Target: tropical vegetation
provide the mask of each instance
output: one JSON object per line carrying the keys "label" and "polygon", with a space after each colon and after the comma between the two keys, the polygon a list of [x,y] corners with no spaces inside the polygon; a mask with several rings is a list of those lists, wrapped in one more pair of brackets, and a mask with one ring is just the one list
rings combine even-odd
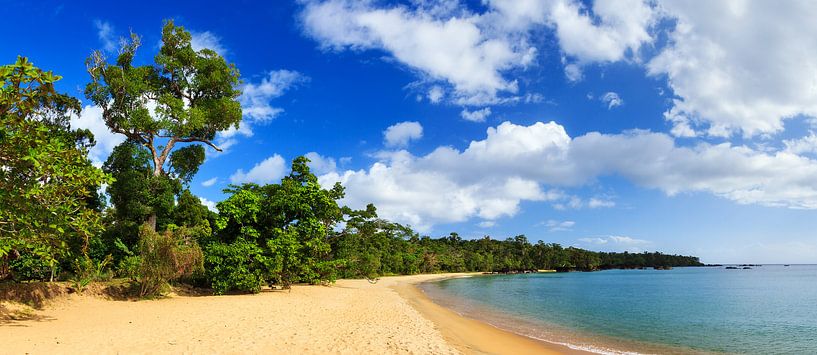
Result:
{"label": "tropical vegetation", "polygon": [[409,227],[379,217],[374,204],[358,211],[342,205],[345,190],[340,184],[321,186],[304,156],[293,160],[289,174],[276,183],[231,185],[223,191],[228,195],[212,213],[188,188],[205,157],[205,145],[219,151],[214,139],[217,132],[238,126],[242,116],[239,101],[239,71],[213,50],[194,50],[189,32],[168,20],[163,29],[162,45],[152,64],[134,65],[134,59],[141,42],[136,34],[123,43],[118,56],[110,64],[102,52],[93,52],[87,62],[90,81],[85,90],[87,98],[102,109],[104,122],[111,131],[127,137],[98,168],[88,158],[88,150],[96,144],[90,131],[71,129],[70,117],[79,113],[80,101],[53,89],[60,76],[37,68],[25,57],[0,68],[0,275],[15,281],[72,279],[78,286],[115,277],[132,281],[141,296],[162,294],[172,282],[212,288],[218,294],[232,291],[257,292],[267,286],[287,288],[296,283],[322,284],[341,278],[372,278],[384,275],[471,271],[490,272],[515,272],[542,269],[592,271],[597,269],[701,265],[698,258],[657,253],[601,253],[539,241],[532,244],[523,234],[502,240],[493,238],[463,239],[456,233],[436,238],[422,235]]}

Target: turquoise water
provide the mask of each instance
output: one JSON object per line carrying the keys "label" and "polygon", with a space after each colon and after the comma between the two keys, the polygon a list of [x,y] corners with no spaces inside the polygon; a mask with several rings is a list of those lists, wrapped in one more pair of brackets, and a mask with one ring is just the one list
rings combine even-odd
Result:
{"label": "turquoise water", "polygon": [[431,298],[468,316],[482,319],[503,328],[534,337],[599,352],[705,353],[776,354],[817,354],[817,265],[766,265],[748,270],[727,270],[722,267],[678,268],[667,271],[645,270],[614,270],[586,273],[530,274],[522,275],[490,275],[448,280],[422,285],[423,289]]}

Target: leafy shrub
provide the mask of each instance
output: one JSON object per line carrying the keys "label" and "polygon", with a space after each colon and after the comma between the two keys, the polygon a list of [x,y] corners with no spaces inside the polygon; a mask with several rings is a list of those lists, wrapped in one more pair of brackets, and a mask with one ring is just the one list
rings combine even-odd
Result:
{"label": "leafy shrub", "polygon": [[115,241],[115,246],[124,256],[119,262],[116,269],[116,274],[120,277],[124,277],[128,278],[132,281],[136,281],[138,278],[141,261],[140,257],[136,255],[118,238]]}
{"label": "leafy shrub", "polygon": [[231,290],[245,291],[255,293],[259,292],[261,287],[266,282],[263,270],[267,268],[270,260],[263,255],[263,250],[253,243],[240,238],[230,244],[222,243],[212,243],[206,246],[205,266],[207,271],[207,277],[216,294],[222,294]]}
{"label": "leafy shrub", "polygon": [[54,273],[56,275],[58,266],[54,263],[50,262],[39,256],[29,253],[23,253],[18,257],[9,261],[9,268],[15,281],[28,281],[32,280],[45,281],[49,280],[52,274],[52,264],[54,264]]}
{"label": "leafy shrub", "polygon": [[109,281],[113,276],[109,268],[112,261],[112,256],[108,255],[103,259],[98,261],[93,259],[86,255],[82,257],[78,258],[74,261],[75,276],[71,281],[78,290],[82,290],[86,286],[92,282],[97,281]]}
{"label": "leafy shrub", "polygon": [[125,256],[119,263],[116,268],[116,272],[117,276],[127,278],[133,281],[139,280],[138,279],[141,263],[141,258],[138,256]]}
{"label": "leafy shrub", "polygon": [[181,227],[161,233],[156,233],[146,224],[141,227],[139,246],[140,255],[139,276],[141,296],[157,295],[167,286],[169,281],[192,275],[203,270],[203,255],[201,249],[191,236],[188,228]]}

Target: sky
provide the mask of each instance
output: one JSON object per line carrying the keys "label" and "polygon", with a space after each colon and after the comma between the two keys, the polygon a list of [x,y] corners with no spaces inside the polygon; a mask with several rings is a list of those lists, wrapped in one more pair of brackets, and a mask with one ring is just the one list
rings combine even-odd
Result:
{"label": "sky", "polygon": [[98,142],[89,155],[99,165],[124,137],[107,131],[99,109],[83,96],[89,79],[84,62],[94,49],[115,57],[120,38],[132,31],[143,37],[135,62],[149,64],[160,47],[162,21],[171,19],[191,32],[193,47],[213,49],[241,70],[243,119],[240,128],[220,132],[215,140],[224,152],[208,151],[206,161],[189,186],[211,209],[226,196],[221,189],[245,182],[274,183],[287,173],[292,158],[305,154],[324,187],[339,182],[347,188],[343,204],[357,209],[374,202],[381,217],[410,225],[425,235],[440,236],[456,230],[463,238],[526,236],[531,239],[603,251],[654,251],[697,255],[706,263],[817,263],[817,40],[817,3],[808,1],[678,1],[602,0],[364,1],[172,2],[140,3],[61,1],[16,2],[0,0],[7,15],[0,24],[0,59],[9,64],[22,54],[37,66],[63,76],[57,89],[82,99],[84,107],[71,126],[91,129]]}

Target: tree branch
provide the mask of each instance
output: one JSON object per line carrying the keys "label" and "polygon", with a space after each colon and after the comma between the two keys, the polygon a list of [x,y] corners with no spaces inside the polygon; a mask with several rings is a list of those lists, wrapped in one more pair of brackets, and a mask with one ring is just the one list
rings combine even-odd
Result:
{"label": "tree branch", "polygon": [[206,144],[214,149],[219,152],[220,152],[224,151],[209,140],[201,138],[195,137],[190,137],[188,138],[178,138],[177,137],[176,142],[201,142]]}

